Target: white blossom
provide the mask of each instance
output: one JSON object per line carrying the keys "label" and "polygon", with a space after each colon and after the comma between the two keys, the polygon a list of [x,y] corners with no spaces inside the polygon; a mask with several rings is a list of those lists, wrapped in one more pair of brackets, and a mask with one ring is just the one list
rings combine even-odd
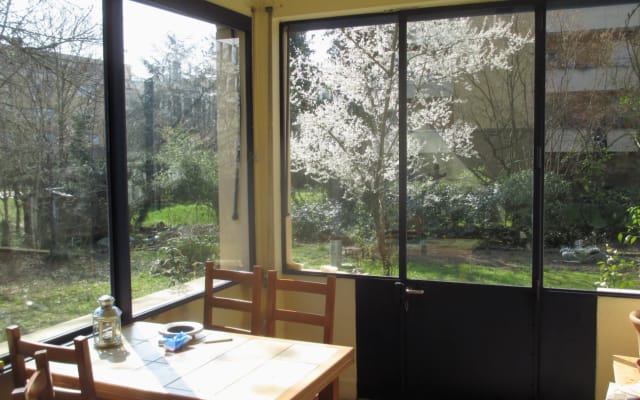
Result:
{"label": "white blossom", "polygon": [[[389,200],[396,197],[399,171],[399,77],[398,25],[390,24],[326,30],[321,40],[331,44],[327,57],[300,54],[290,60],[289,96],[292,113],[290,145],[291,169],[321,182],[335,180],[341,184],[346,197],[361,200],[368,207],[377,239],[377,250],[386,274],[390,272],[391,260],[384,238],[388,226],[394,222],[386,220]],[[465,107],[462,92],[471,90],[467,84],[469,76],[489,70],[508,70],[510,57],[531,41],[530,35],[514,33],[513,21],[496,17],[480,19],[464,18],[410,22],[407,31],[407,132],[426,129],[436,133],[448,148],[448,154],[468,158],[477,156],[472,144],[475,125],[455,118],[454,107]],[[421,152],[425,144],[413,135],[407,135],[407,161],[410,174],[428,160]]]}
{"label": "white blossom", "polygon": [[[322,102],[314,109],[299,114],[293,124],[296,128],[291,141],[292,170],[302,171],[322,182],[330,178],[339,180],[349,196],[358,197],[364,193],[385,190],[385,186],[396,182],[398,178],[398,36],[396,24],[326,30],[323,39],[334,45],[330,57],[298,57],[291,60],[290,97],[292,105],[301,105],[301,100],[318,99]],[[412,22],[408,26],[408,83],[411,92],[408,101],[408,130],[412,131],[423,127],[434,129],[454,154],[463,157],[474,157],[472,138],[475,127],[467,122],[454,119],[453,105],[462,103],[451,88],[463,89],[464,77],[488,69],[509,69],[508,58],[532,40],[529,35],[514,34],[512,20],[493,16],[478,21],[466,18]],[[419,160],[420,143],[408,136],[408,159],[411,166]],[[308,74],[310,62],[318,71],[311,79]]]}

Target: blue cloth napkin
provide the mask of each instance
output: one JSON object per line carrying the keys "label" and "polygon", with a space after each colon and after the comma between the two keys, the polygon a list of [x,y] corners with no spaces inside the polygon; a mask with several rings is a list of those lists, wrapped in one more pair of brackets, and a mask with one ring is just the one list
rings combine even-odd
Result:
{"label": "blue cloth napkin", "polygon": [[184,346],[191,338],[190,336],[182,332],[181,332],[171,337],[165,337],[164,345],[167,350],[174,352],[178,350]]}

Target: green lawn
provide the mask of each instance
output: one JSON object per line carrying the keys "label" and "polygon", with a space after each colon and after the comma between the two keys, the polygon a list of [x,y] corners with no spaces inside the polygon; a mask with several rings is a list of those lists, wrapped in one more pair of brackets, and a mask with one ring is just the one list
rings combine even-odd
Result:
{"label": "green lawn", "polygon": [[[109,285],[107,254],[93,259],[89,268],[89,259],[78,255],[64,261],[65,267],[54,271],[50,267],[32,266],[39,279],[33,279],[33,274],[24,275],[17,273],[4,277],[3,290],[0,294],[0,323],[5,326],[19,322],[26,333],[89,313],[97,307],[96,298],[110,292]],[[531,286],[531,276],[529,268],[523,264],[507,267],[480,265],[467,262],[440,262],[424,261],[418,263],[410,261],[408,271],[409,278],[416,279],[524,286]],[[150,266],[157,256],[156,249],[133,249],[131,254],[132,264],[132,287],[135,298],[172,286],[168,277],[150,273]],[[593,290],[599,275],[597,271],[585,271],[574,268],[546,268],[543,283],[548,287]],[[294,258],[296,262],[303,262],[307,267],[329,264],[329,244],[298,244],[294,248]],[[369,259],[357,260],[345,258],[342,262],[351,264],[362,272],[374,275],[382,275],[381,264]],[[0,334],[0,341],[5,340],[3,330]],[[353,272],[350,266],[345,272]]]}
{"label": "green lawn", "polygon": [[[68,247],[63,257],[51,259],[46,255],[23,253],[0,253],[0,279],[2,286],[0,293],[0,325],[5,326],[16,323],[20,324],[23,332],[27,333],[92,313],[98,305],[97,298],[101,295],[110,293],[109,256],[107,250]],[[138,298],[171,287],[173,283],[169,277],[161,274],[151,273],[153,264],[160,255],[157,247],[131,246],[131,280],[133,297]],[[195,205],[179,205],[150,213],[145,225],[152,226],[161,222],[166,226],[189,225],[217,220],[208,207]],[[0,342],[6,340],[4,329],[0,333]]]}
{"label": "green lawn", "polygon": [[167,226],[188,225],[196,225],[205,223],[217,223],[216,213],[208,206],[201,204],[181,204],[149,212],[142,226],[154,226],[161,222]]}
{"label": "green lawn", "polygon": [[[415,279],[504,285],[531,286],[531,273],[527,254],[524,250],[521,254],[508,253],[510,262],[508,266],[495,266],[469,262],[444,260],[429,260],[426,256],[421,262],[409,261],[407,273],[410,279]],[[575,268],[568,268],[564,266],[546,265],[544,273],[544,287],[577,289],[584,290],[595,290],[595,282],[599,280],[599,271],[593,267]],[[329,245],[324,243],[318,244],[304,244],[296,243],[293,250],[294,262],[303,263],[307,269],[330,263],[329,256]],[[368,260],[356,260],[348,258],[343,258],[343,263],[352,264],[361,272],[376,275],[382,275],[382,268],[379,262]],[[470,242],[449,244],[449,248],[463,249]],[[350,268],[343,268],[343,272],[352,272]],[[397,267],[394,272],[397,276]]]}
{"label": "green lawn", "polygon": [[[109,267],[106,255],[92,259],[78,255],[64,261],[64,267],[53,264],[41,265],[32,260],[30,264],[22,264],[21,268],[31,270],[27,274],[14,273],[9,277],[0,273],[4,280],[3,289],[0,293],[0,325],[5,326],[16,323],[20,324],[24,333],[50,326],[91,313],[98,307],[97,298],[101,295],[110,293],[109,274]],[[170,280],[165,276],[150,273],[150,263],[156,251],[132,251],[132,289],[135,297],[140,297],[170,287]],[[0,333],[0,342],[6,340],[4,329]]]}

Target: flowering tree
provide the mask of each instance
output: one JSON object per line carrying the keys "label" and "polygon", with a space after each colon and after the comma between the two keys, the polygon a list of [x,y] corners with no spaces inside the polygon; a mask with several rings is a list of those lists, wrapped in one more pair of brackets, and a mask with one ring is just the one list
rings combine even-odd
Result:
{"label": "flowering tree", "polygon": [[[389,210],[397,198],[399,121],[398,76],[398,25],[389,24],[327,30],[323,38],[330,46],[327,58],[295,52],[290,61],[290,99],[292,107],[299,109],[292,121],[291,154],[291,170],[303,173],[319,182],[325,182],[331,179],[339,182],[346,197],[362,202],[370,215],[376,238],[376,250],[382,262],[384,274],[391,272],[391,255],[384,238],[392,223]],[[408,27],[408,59],[407,82],[409,96],[407,104],[407,123],[409,132],[424,127],[435,130],[453,154],[462,157],[474,157],[472,139],[475,125],[456,119],[453,113],[454,105],[462,103],[454,94],[454,90],[469,90],[464,78],[486,69],[509,69],[508,58],[523,47],[529,40],[528,36],[515,33],[510,19],[484,18],[479,21],[469,18],[410,23]],[[423,144],[411,135],[407,135],[407,157],[409,173],[417,173],[423,158],[419,156]],[[314,98],[318,102],[305,110],[299,105]],[[309,65],[314,65],[315,74],[309,77]]]}

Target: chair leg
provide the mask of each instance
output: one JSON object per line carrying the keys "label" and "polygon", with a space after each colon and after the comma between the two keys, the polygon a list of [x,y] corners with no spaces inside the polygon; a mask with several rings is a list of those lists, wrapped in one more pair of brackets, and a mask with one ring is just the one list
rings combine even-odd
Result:
{"label": "chair leg", "polygon": [[337,378],[336,379],[324,388],[319,394],[318,399],[321,400],[338,400],[339,398],[339,382]]}

